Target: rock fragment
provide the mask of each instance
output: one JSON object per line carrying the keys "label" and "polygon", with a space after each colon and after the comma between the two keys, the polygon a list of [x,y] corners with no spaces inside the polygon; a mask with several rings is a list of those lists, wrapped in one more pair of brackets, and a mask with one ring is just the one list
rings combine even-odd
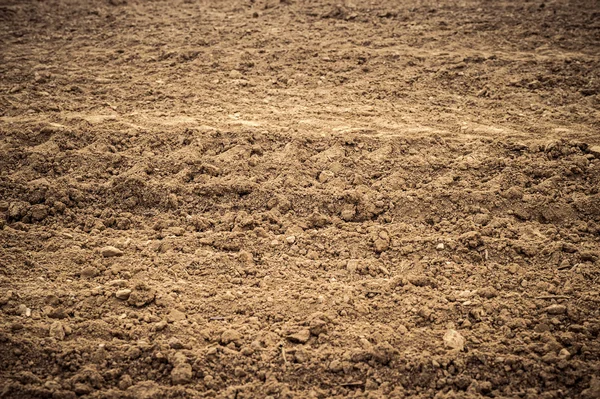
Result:
{"label": "rock fragment", "polygon": [[326,332],[327,326],[327,322],[318,318],[315,318],[310,321],[309,325],[309,329],[311,334],[317,336]]}
{"label": "rock fragment", "polygon": [[84,278],[92,278],[96,277],[99,273],[99,270],[95,267],[90,265],[90,266],[85,267],[80,273],[80,276]]}
{"label": "rock fragment", "polygon": [[226,345],[227,345],[232,342],[238,344],[241,342],[242,336],[238,331],[231,329],[226,329],[222,334],[220,340],[221,344]]}
{"label": "rock fragment", "polygon": [[348,272],[352,273],[356,272],[359,266],[359,261],[356,259],[351,259],[347,261],[346,268]]}
{"label": "rock fragment", "polygon": [[167,321],[171,323],[184,320],[186,319],[186,314],[176,309],[172,309],[167,316]]}
{"label": "rock fragment", "polygon": [[561,359],[569,360],[571,358],[571,354],[567,349],[563,348],[559,351],[558,356]]}
{"label": "rock fragment", "polygon": [[376,252],[379,253],[386,251],[388,248],[389,250],[389,240],[381,239],[383,238],[379,238],[374,241],[374,247]]}
{"label": "rock fragment", "polygon": [[412,284],[419,287],[423,287],[428,286],[432,288],[436,288],[437,284],[436,281],[432,279],[425,275],[419,274],[417,275],[410,275],[407,277],[407,281]]}
{"label": "rock fragment", "polygon": [[544,310],[549,314],[554,315],[558,315],[566,313],[566,305],[554,304],[549,306]]}
{"label": "rock fragment", "polygon": [[107,247],[103,247],[100,251],[102,256],[106,258],[113,257],[121,256],[123,255],[123,251],[113,246],[105,246]]}
{"label": "rock fragment", "polygon": [[22,371],[16,374],[16,379],[20,381],[23,384],[41,384],[42,380],[37,376],[31,372],[29,371]]}
{"label": "rock fragment", "polygon": [[79,383],[75,383],[74,385],[73,392],[75,392],[75,394],[79,396],[86,395],[90,394],[93,390],[91,386],[89,384]]}
{"label": "rock fragment", "polygon": [[65,319],[69,316],[68,315],[65,309],[61,307],[55,308],[51,307],[47,307],[47,309],[45,309],[46,314],[51,318],[56,319]]}
{"label": "rock fragment", "polygon": [[463,336],[457,331],[453,329],[449,329],[445,334],[443,338],[444,344],[447,347],[454,350],[460,351],[464,350],[465,340]]}
{"label": "rock fragment", "polygon": [[349,221],[353,220],[356,214],[356,209],[354,205],[350,204],[347,204],[343,206],[341,213],[341,218],[345,221]]}
{"label": "rock fragment", "polygon": [[192,378],[192,366],[186,363],[175,367],[171,372],[172,383],[176,385],[181,384],[185,384],[190,382]]}
{"label": "rock fragment", "polygon": [[126,392],[128,396],[138,399],[158,399],[164,397],[164,389],[159,384],[154,381],[146,380],[129,387]]}
{"label": "rock fragment", "polygon": [[329,370],[335,373],[341,372],[343,369],[343,364],[339,360],[335,359],[334,360],[330,362],[329,367],[328,365]]}
{"label": "rock fragment", "polygon": [[49,332],[49,336],[56,339],[60,341],[64,340],[64,339],[66,335],[65,330],[62,323],[58,321],[56,321],[50,325]]}
{"label": "rock fragment", "polygon": [[595,145],[597,146],[592,146],[588,148],[588,152],[598,159],[600,159],[600,145]]}
{"label": "rock fragment", "polygon": [[469,248],[474,249],[484,244],[480,234],[478,232],[474,231],[470,231],[463,234],[459,236],[459,241]]}
{"label": "rock fragment", "polygon": [[128,300],[132,291],[133,290],[127,289],[121,289],[123,290],[118,290],[115,294],[116,298],[123,300]]}
{"label": "rock fragment", "polygon": [[587,262],[596,262],[600,257],[600,256],[597,252],[591,251],[581,251],[580,253],[580,257],[582,261]]}
{"label": "rock fragment", "polygon": [[30,212],[31,210],[31,218],[35,221],[41,221],[47,217],[48,215],[48,208],[47,206],[38,204],[31,207]]}
{"label": "rock fragment", "polygon": [[1,296],[0,297],[0,306],[4,306],[5,305],[13,298],[14,294],[15,293],[11,290],[9,290]]}
{"label": "rock fragment", "polygon": [[499,294],[498,293],[496,289],[492,287],[486,287],[479,289],[477,292],[480,297],[490,299],[495,297]]}
{"label": "rock fragment", "polygon": [[138,307],[142,307],[154,301],[155,297],[155,292],[150,289],[136,289],[131,292],[127,301],[129,305]]}
{"label": "rock fragment", "polygon": [[152,329],[155,331],[160,331],[164,330],[167,326],[168,324],[166,320],[162,320],[154,324]]}
{"label": "rock fragment", "polygon": [[31,309],[26,306],[27,305],[21,304],[17,307],[17,314],[19,314],[21,316],[27,317],[31,316]]}
{"label": "rock fragment", "polygon": [[328,182],[329,181],[335,177],[334,173],[328,170],[325,170],[320,173],[318,178],[319,182],[324,183]]}
{"label": "rock fragment", "polygon": [[22,201],[18,201],[20,202],[11,202],[8,208],[7,213],[7,214],[10,219],[17,220],[26,215],[30,208],[30,204]]}
{"label": "rock fragment", "polygon": [[133,380],[131,376],[127,374],[123,374],[125,375],[122,375],[118,383],[118,385],[119,389],[124,390],[125,390],[131,386],[132,386],[133,382]]}
{"label": "rock fragment", "polygon": [[309,216],[308,220],[310,227],[317,228],[321,228],[331,223],[331,222],[330,218],[325,215],[315,212]]}
{"label": "rock fragment", "polygon": [[589,385],[589,387],[581,392],[581,397],[585,399],[592,399],[599,398],[600,396],[600,379],[596,376],[592,376]]}
{"label": "rock fragment", "polygon": [[178,385],[185,384],[190,382],[193,374],[191,365],[187,361],[187,359],[183,353],[179,352],[172,357],[171,363],[174,367],[171,373],[171,380],[174,385]]}
{"label": "rock fragment", "polygon": [[177,338],[175,336],[168,341],[169,346],[173,349],[180,350],[178,349],[183,349],[184,347],[183,343]]}
{"label": "rock fragment", "polygon": [[243,78],[243,77],[242,73],[238,70],[232,70],[231,72],[230,70],[229,77],[232,79],[239,79]]}
{"label": "rock fragment", "polygon": [[311,333],[309,329],[302,329],[300,331],[290,335],[286,338],[292,342],[305,344],[310,338]]}

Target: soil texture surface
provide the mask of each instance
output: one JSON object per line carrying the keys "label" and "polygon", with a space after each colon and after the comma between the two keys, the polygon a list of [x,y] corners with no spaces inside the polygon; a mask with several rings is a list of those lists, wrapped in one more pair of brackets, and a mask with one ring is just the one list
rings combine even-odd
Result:
{"label": "soil texture surface", "polygon": [[105,398],[109,399],[218,398],[600,398],[600,2],[592,0],[507,1],[193,0],[0,0],[0,398]]}

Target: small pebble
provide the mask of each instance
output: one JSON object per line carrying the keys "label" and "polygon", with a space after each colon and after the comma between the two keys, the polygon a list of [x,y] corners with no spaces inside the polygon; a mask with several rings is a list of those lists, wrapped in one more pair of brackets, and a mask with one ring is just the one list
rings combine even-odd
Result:
{"label": "small pebble", "polygon": [[589,153],[596,157],[596,158],[600,159],[600,145],[596,145],[594,146],[590,146],[588,149]]}
{"label": "small pebble", "polygon": [[101,249],[101,252],[102,256],[107,258],[110,257],[122,256],[123,255],[123,251],[113,246],[106,246]]}
{"label": "small pebble", "polygon": [[154,324],[153,329],[153,330],[157,331],[161,331],[165,329],[166,328],[168,324],[166,320],[162,320]]}
{"label": "small pebble", "polygon": [[86,278],[91,278],[96,277],[99,273],[99,271],[96,267],[92,266],[87,266],[80,272],[80,276]]}
{"label": "small pebble", "polygon": [[341,212],[341,218],[345,221],[350,221],[354,218],[356,214],[356,210],[354,206],[352,205],[345,205]]}
{"label": "small pebble", "polygon": [[232,329],[228,329],[223,332],[220,339],[221,344],[226,345],[227,345],[232,342],[237,343],[241,342],[242,336],[238,331]]}
{"label": "small pebble", "polygon": [[310,339],[311,334],[309,329],[303,329],[296,333],[292,334],[287,337],[291,342],[304,344],[305,343]]}
{"label": "small pebble", "polygon": [[58,321],[56,321],[50,325],[49,332],[49,336],[56,339],[60,341],[64,340],[66,333],[65,331],[62,323]]}
{"label": "small pebble", "polygon": [[223,295],[223,299],[225,300],[232,301],[236,299],[235,295],[229,291],[228,291],[224,294]]}
{"label": "small pebble", "polygon": [[171,379],[173,384],[176,385],[189,383],[191,381],[193,374],[191,365],[187,363],[182,363],[173,368],[171,372]]}
{"label": "small pebble", "polygon": [[116,298],[123,300],[127,300],[129,297],[132,291],[133,290],[127,289],[123,289],[118,291],[115,293]]}
{"label": "small pebble", "polygon": [[496,289],[492,287],[484,287],[478,290],[477,289],[477,293],[480,297],[484,298],[489,299],[496,297],[498,293]]}
{"label": "small pebble", "polygon": [[170,324],[177,321],[181,321],[186,319],[186,314],[176,309],[172,309],[167,316],[167,320]]}
{"label": "small pebble", "polygon": [[560,358],[569,360],[571,356],[571,354],[567,349],[563,348],[562,348],[559,353],[558,356]]}
{"label": "small pebble", "polygon": [[554,304],[549,306],[545,309],[548,314],[557,315],[563,314],[566,313],[566,306],[558,304]]}
{"label": "small pebble", "polygon": [[389,247],[389,241],[381,238],[379,238],[374,241],[375,252],[380,253],[386,251]]}
{"label": "small pebble", "polygon": [[320,173],[318,178],[319,182],[324,183],[328,182],[329,181],[335,177],[334,173],[328,170],[325,170]]}
{"label": "small pebble", "polygon": [[253,348],[249,346],[246,346],[241,349],[240,353],[245,356],[250,356],[254,353],[254,349]]}
{"label": "small pebble", "polygon": [[128,388],[133,385],[133,381],[132,377],[127,374],[125,374],[121,376],[121,377],[118,384],[119,389],[124,390],[125,390]]}
{"label": "small pebble", "polygon": [[355,259],[352,259],[347,261],[346,268],[348,272],[353,273],[357,271],[359,265],[359,261]]}
{"label": "small pebble", "polygon": [[171,348],[177,350],[179,349],[183,349],[184,347],[180,340],[175,337],[171,338],[168,343]]}
{"label": "small pebble", "polygon": [[241,79],[243,76],[241,72],[237,70],[233,70],[229,73],[229,77],[233,79]]}
{"label": "small pebble", "polygon": [[340,372],[343,370],[343,366],[341,362],[339,360],[335,359],[336,360],[331,361],[329,365],[329,370],[335,373]]}
{"label": "small pebble", "polygon": [[19,315],[29,317],[31,314],[31,309],[29,309],[26,305],[22,304],[18,306],[17,311],[17,312]]}
{"label": "small pebble", "polygon": [[527,287],[528,283],[529,282],[525,279],[523,279],[520,284],[522,288],[523,286],[524,288]]}
{"label": "small pebble", "polygon": [[444,344],[445,346],[450,348],[454,350],[461,351],[464,349],[465,341],[464,337],[457,331],[452,329],[448,329],[443,338]]}

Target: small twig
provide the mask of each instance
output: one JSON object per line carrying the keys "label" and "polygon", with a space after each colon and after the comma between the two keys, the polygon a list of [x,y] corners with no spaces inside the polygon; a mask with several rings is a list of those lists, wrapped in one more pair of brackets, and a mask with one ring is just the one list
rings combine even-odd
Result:
{"label": "small twig", "polygon": [[569,299],[572,297],[565,295],[547,295],[543,296],[535,297],[535,299],[545,300],[554,299]]}
{"label": "small twig", "polygon": [[284,362],[287,366],[288,362],[286,356],[286,354],[284,346],[282,344],[281,349],[282,357],[284,361]]}
{"label": "small twig", "polygon": [[364,386],[365,384],[366,383],[362,382],[358,381],[360,382],[352,382],[340,384],[339,386],[344,387],[349,387]]}

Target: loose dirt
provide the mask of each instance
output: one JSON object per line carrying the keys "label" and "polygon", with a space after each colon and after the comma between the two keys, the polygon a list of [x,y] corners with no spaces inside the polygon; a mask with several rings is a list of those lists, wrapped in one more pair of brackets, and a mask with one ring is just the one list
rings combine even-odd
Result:
{"label": "loose dirt", "polygon": [[597,1],[496,2],[486,1],[270,1],[1,0],[0,9],[0,397],[9,398],[403,398],[598,398],[600,389],[600,9]]}

